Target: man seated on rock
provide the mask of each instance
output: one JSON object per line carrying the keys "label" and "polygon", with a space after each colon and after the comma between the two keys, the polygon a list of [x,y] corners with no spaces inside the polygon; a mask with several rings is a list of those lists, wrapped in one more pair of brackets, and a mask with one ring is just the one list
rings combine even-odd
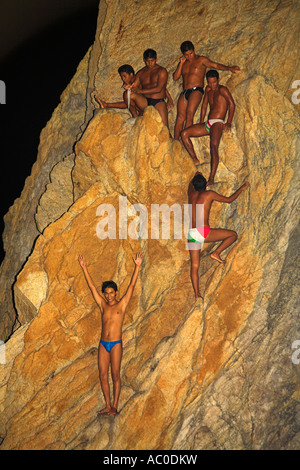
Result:
{"label": "man seated on rock", "polygon": [[[214,184],[214,179],[219,161],[219,156],[218,149],[223,130],[227,132],[231,130],[231,125],[235,110],[235,103],[227,87],[219,85],[219,73],[215,70],[209,70],[206,75],[208,86],[206,87],[205,94],[201,110],[200,123],[190,126],[181,132],[181,136],[182,142],[193,160],[196,166],[201,165],[195,153],[193,145],[191,141],[191,137],[195,137],[210,136],[211,171],[207,185],[209,186]],[[207,121],[204,123],[208,102],[210,106],[210,109]],[[227,122],[224,121],[228,110]]]}
{"label": "man seated on rock", "polygon": [[[136,92],[134,96],[132,96],[131,87],[135,81],[136,77],[134,70],[132,66],[128,64],[125,64],[118,68],[118,71],[123,82],[122,88],[125,88],[125,92],[123,94],[123,101],[117,102],[108,103],[101,99],[95,94],[95,100],[97,101],[101,108],[109,108],[124,109],[128,108],[134,118],[135,117],[142,115],[144,110],[148,104],[145,98],[140,94]],[[167,107],[173,107],[174,105],[172,98],[167,89],[166,90]],[[141,85],[135,83],[134,87],[141,88]]]}
{"label": "man seated on rock", "polygon": [[193,123],[193,119],[196,111],[201,101],[204,91],[203,89],[205,72],[208,67],[220,70],[228,70],[235,73],[241,69],[237,66],[228,66],[211,61],[210,59],[204,56],[197,55],[195,52],[193,43],[190,41],[184,41],[180,48],[183,55],[173,75],[173,78],[176,82],[182,75],[183,79],[183,89],[178,100],[177,107],[177,114],[174,133],[174,138],[179,139],[185,122],[185,127],[190,127]]}
{"label": "man seated on rock", "polygon": [[237,233],[232,230],[211,228],[209,224],[209,217],[211,206],[214,201],[226,203],[232,203],[246,188],[250,186],[248,182],[244,183],[235,193],[228,197],[219,194],[212,190],[206,190],[207,181],[200,172],[196,172],[188,187],[188,201],[191,206],[191,227],[188,233],[188,241],[187,246],[189,250],[191,263],[191,269],[190,274],[196,300],[201,296],[199,289],[199,277],[198,272],[200,264],[200,252],[203,243],[208,243],[221,241],[222,242],[213,253],[209,256],[220,263],[225,263],[225,260],[221,259],[220,254],[237,240]]}
{"label": "man seated on rock", "polygon": [[168,121],[167,99],[171,107],[173,102],[166,88],[168,77],[168,73],[166,69],[156,63],[157,57],[157,53],[152,49],[147,49],[143,55],[144,61],[146,65],[137,73],[133,85],[125,85],[125,89],[131,90],[131,99],[133,103],[137,103],[143,110],[148,106],[154,106],[160,114],[163,123],[169,128]]}
{"label": "man seated on rock", "polygon": [[[117,415],[118,403],[121,388],[120,371],[122,352],[122,327],[125,311],[133,293],[142,261],[142,254],[138,252],[134,261],[135,267],[130,283],[124,296],[119,300],[116,299],[118,291],[117,286],[113,281],[105,281],[102,285],[102,291],[104,298],[99,294],[92,280],[85,263],[84,257],[79,255],[78,260],[83,270],[87,283],[102,314],[102,330],[98,353],[98,364],[100,381],[106,404],[105,408],[96,413],[101,414],[106,413],[110,415]],[[109,364],[111,364],[111,372],[113,384],[113,393],[114,397],[112,407],[111,405],[109,384],[108,380]]]}
{"label": "man seated on rock", "polygon": [[[124,91],[123,96],[123,101],[110,103],[105,102],[96,95],[95,94],[95,99],[99,104],[101,108],[111,108],[124,109],[128,108],[134,118],[142,114],[143,108],[138,106],[140,100],[136,100],[134,103],[130,98],[130,89]],[[123,82],[122,87],[131,86],[134,82],[135,78],[135,74],[134,70],[132,66],[128,64],[125,64],[119,67],[118,72]],[[144,105],[143,101],[141,104]]]}

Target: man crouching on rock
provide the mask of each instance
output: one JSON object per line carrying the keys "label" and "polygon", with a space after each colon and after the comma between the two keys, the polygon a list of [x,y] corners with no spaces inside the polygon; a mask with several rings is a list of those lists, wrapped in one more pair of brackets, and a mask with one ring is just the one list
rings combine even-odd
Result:
{"label": "man crouching on rock", "polygon": [[[138,252],[134,261],[135,267],[130,283],[124,296],[119,300],[116,299],[118,291],[117,286],[113,281],[105,281],[102,285],[102,292],[105,298],[99,294],[90,276],[85,263],[84,257],[79,255],[78,260],[83,270],[87,283],[102,314],[102,330],[98,353],[98,363],[100,382],[106,404],[105,408],[96,413],[101,414],[116,415],[121,387],[120,370],[122,355],[122,326],[126,308],[132,296],[137,279],[139,269],[142,262],[142,254]],[[113,404],[111,407],[110,392],[108,378],[109,364],[111,364],[111,372],[113,384],[113,395],[114,397]]]}

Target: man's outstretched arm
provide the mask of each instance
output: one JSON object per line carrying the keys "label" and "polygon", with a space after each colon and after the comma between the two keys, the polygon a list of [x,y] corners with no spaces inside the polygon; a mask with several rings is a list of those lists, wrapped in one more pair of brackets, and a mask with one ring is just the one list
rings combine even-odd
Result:
{"label": "man's outstretched arm", "polygon": [[234,73],[241,70],[239,66],[226,66],[226,65],[211,61],[209,58],[205,57],[204,56],[202,63],[207,67],[213,68],[219,70],[228,70]]}
{"label": "man's outstretched arm", "polygon": [[139,270],[140,267],[142,262],[142,257],[143,259],[142,253],[138,253],[137,252],[135,260],[134,258],[135,267],[130,283],[125,294],[121,300],[122,303],[125,309],[131,298],[135,287]]}
{"label": "man's outstretched arm", "polygon": [[212,199],[219,202],[230,203],[232,203],[240,194],[243,191],[248,187],[250,186],[249,182],[245,182],[237,191],[230,196],[228,197],[224,196],[219,194],[214,191],[211,191],[212,195]]}
{"label": "man's outstretched arm", "polygon": [[99,294],[90,276],[85,263],[84,257],[81,255],[79,255],[78,258],[79,263],[84,273],[85,277],[85,278],[90,289],[96,302],[102,311],[103,307],[104,299]]}

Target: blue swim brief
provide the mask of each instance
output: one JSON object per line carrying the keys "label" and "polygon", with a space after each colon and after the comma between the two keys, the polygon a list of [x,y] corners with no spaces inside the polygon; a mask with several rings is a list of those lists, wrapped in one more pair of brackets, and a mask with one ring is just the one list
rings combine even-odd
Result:
{"label": "blue swim brief", "polygon": [[100,345],[101,343],[109,354],[111,350],[116,344],[121,343],[122,346],[122,340],[112,341],[113,342],[108,342],[101,340],[100,341]]}

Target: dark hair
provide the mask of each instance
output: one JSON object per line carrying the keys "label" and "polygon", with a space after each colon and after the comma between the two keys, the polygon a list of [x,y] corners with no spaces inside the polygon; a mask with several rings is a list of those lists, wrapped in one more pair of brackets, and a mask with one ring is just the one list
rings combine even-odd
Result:
{"label": "dark hair", "polygon": [[151,49],[148,49],[144,51],[143,56],[144,60],[149,59],[155,59],[157,58],[157,54],[155,50]]}
{"label": "dark hair", "polygon": [[196,191],[201,191],[206,189],[207,182],[205,178],[202,174],[196,174],[193,179],[192,182],[193,185]]}
{"label": "dark hair", "polygon": [[123,65],[118,68],[118,72],[119,74],[123,73],[134,74],[134,70],[132,66],[128,64],[125,64]]}
{"label": "dark hair", "polygon": [[194,46],[192,42],[190,41],[185,41],[181,44],[180,48],[182,53],[184,53],[190,50],[194,50]]}
{"label": "dark hair", "polygon": [[211,69],[213,70],[209,70],[206,74],[206,78],[208,79],[209,78],[217,77],[215,78],[219,79],[219,74],[217,70]]}
{"label": "dark hair", "polygon": [[116,283],[113,281],[105,281],[104,283],[103,281],[102,287],[102,291],[104,294],[105,289],[109,287],[109,288],[113,288],[115,291],[116,293],[118,290]]}

